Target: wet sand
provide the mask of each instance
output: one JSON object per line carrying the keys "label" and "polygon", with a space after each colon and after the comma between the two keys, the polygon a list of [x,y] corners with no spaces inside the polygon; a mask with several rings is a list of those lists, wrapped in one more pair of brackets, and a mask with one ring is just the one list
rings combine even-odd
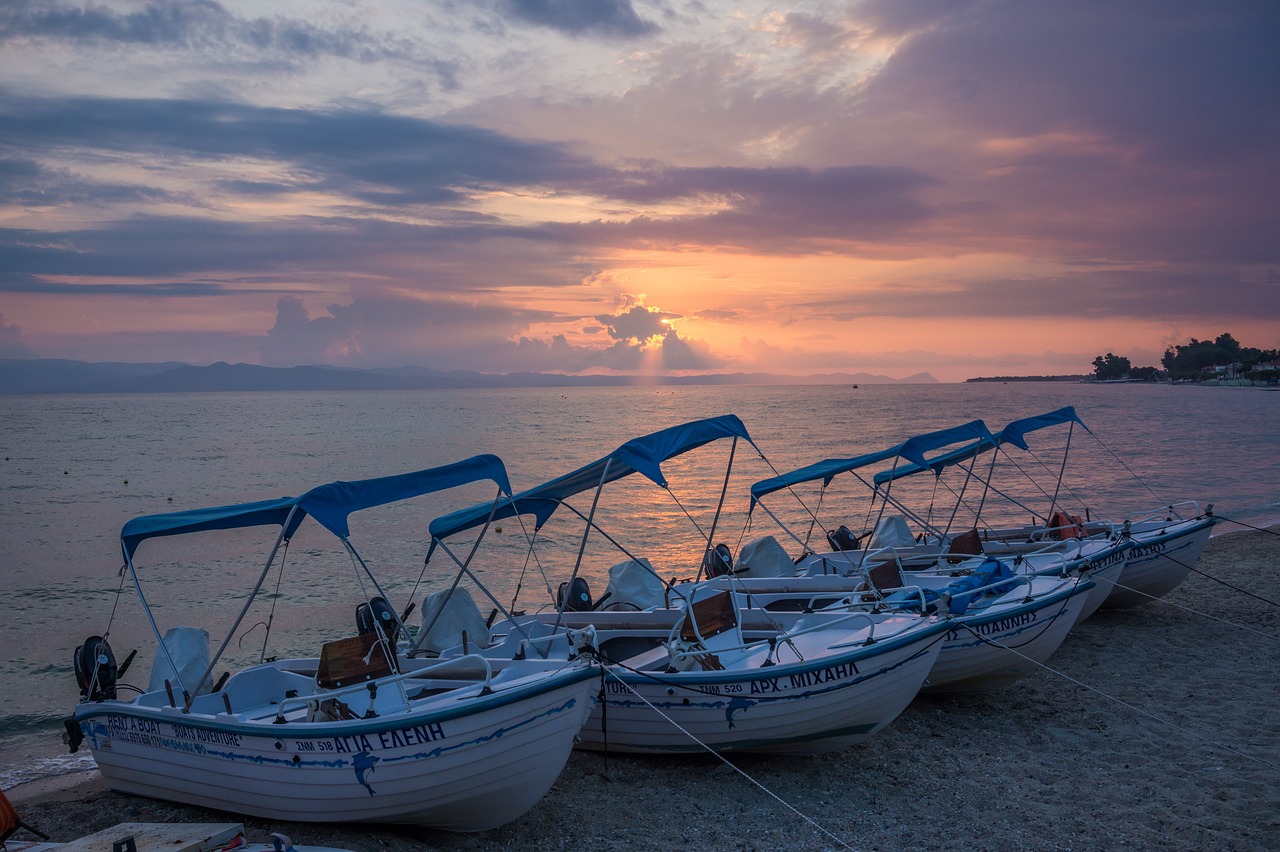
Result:
{"label": "wet sand", "polygon": [[1103,610],[1073,632],[1046,669],[999,691],[977,696],[918,698],[893,724],[858,747],[816,758],[732,757],[733,767],[714,756],[641,758],[575,753],[548,796],[519,821],[489,832],[469,836],[410,829],[282,823],[112,793],[95,771],[34,782],[6,791],[24,819],[62,842],[123,822],[242,822],[251,841],[281,830],[300,843],[369,850],[628,849],[642,848],[777,849],[1195,849],[1280,850],[1280,607],[1280,549],[1280,525],[1269,532],[1231,533],[1211,540],[1196,570],[1268,600],[1262,601],[1195,573],[1164,600],[1129,610]]}

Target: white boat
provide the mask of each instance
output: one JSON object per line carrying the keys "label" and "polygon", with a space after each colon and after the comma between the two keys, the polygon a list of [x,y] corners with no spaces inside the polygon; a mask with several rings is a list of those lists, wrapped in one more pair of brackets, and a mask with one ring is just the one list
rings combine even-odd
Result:
{"label": "white boat", "polygon": [[[822,753],[855,745],[891,723],[915,697],[938,657],[947,625],[932,616],[894,613],[772,613],[756,608],[744,608],[733,592],[708,591],[688,609],[568,612],[559,618],[561,627],[594,629],[601,659],[608,665],[603,704],[597,704],[581,733],[581,748],[634,753],[691,753],[710,750],[799,755]],[[536,624],[550,629],[559,615],[549,613],[520,620],[526,631]],[[564,655],[563,640],[546,642],[552,655]],[[497,624],[499,634],[513,625]]]}
{"label": "white boat", "polygon": [[[581,732],[583,747],[629,752],[749,751],[809,755],[857,743],[889,724],[915,696],[938,655],[946,625],[929,615],[896,613],[776,614],[744,607],[736,595],[715,590],[678,592],[670,607],[642,607],[645,611],[602,610],[586,591],[574,593],[577,565],[561,604],[577,601],[572,607],[495,624],[488,654],[513,643],[530,654],[562,659],[573,652],[564,644],[565,629],[593,627],[607,673],[603,703],[597,706]],[[436,519],[430,528],[435,543],[476,526],[492,515],[494,520],[533,514],[537,531],[563,506],[585,520],[584,538],[595,530],[595,510],[602,486],[638,471],[665,490],[668,486],[660,465],[671,458],[718,439],[752,440],[736,415],[692,422],[628,441],[608,456],[493,506],[479,506]],[[582,492],[595,492],[590,511],[573,510],[566,500]],[[629,565],[646,563],[624,549]]]}
{"label": "white boat", "polygon": [[[1113,542],[1080,542],[1048,544],[1040,552],[1010,555],[1005,561],[946,548],[938,541],[917,541],[899,517],[896,524],[882,522],[867,548],[815,552],[761,501],[778,490],[791,492],[804,483],[822,481],[824,490],[838,475],[851,474],[863,481],[856,471],[888,461],[924,464],[926,452],[989,434],[979,421],[921,436],[887,449],[847,459],[828,459],[753,484],[752,507],[761,506],[804,551],[793,561],[770,536],[753,542],[710,583],[749,595],[754,604],[769,607],[886,609],[931,605],[919,596],[945,593],[949,601],[962,597],[964,606],[947,606],[943,612],[953,625],[925,688],[937,691],[974,691],[992,688],[1030,673],[1060,646],[1073,626],[1099,604],[1124,563],[1123,547]],[[771,549],[781,554],[771,559],[756,558]],[[837,544],[842,537],[828,534],[822,541]]]}
{"label": "white boat", "polygon": [[[297,497],[136,518],[120,534],[125,561],[159,645],[153,684],[129,699],[118,695],[120,671],[104,637],[90,637],[76,657],[84,697],[67,726],[75,748],[80,738],[89,745],[107,786],[118,791],[272,819],[306,822],[379,822],[412,824],[456,831],[480,831],[518,819],[544,796],[564,766],[598,684],[599,670],[584,658],[504,660],[468,653],[429,658],[400,653],[396,635],[409,633],[350,541],[348,517],[351,512],[475,482],[493,480],[503,495],[511,493],[505,470],[498,457],[485,455],[437,468],[371,480],[329,483]],[[243,668],[209,689],[210,676],[281,552],[308,516],[333,533],[341,541],[343,566],[357,573],[361,597],[368,602],[361,633],[325,643],[317,657],[271,660]],[[192,636],[190,627],[161,634],[134,565],[138,546],[152,537],[261,526],[280,528],[273,549],[237,620],[211,661],[187,668],[174,650],[176,638]],[[199,629],[197,643],[209,659],[207,633]]]}
{"label": "white boat", "polygon": [[[920,459],[874,476],[875,487],[885,486],[897,479],[927,471],[939,474],[948,467],[961,466],[967,478],[977,478],[984,489],[1000,494],[990,481],[997,454],[1010,445],[1030,454],[1025,435],[1044,428],[1066,425],[1069,430],[1057,481],[1053,488],[1050,507],[1041,514],[1042,522],[1015,527],[989,528],[979,531],[982,551],[988,553],[1022,552],[1042,548],[1047,543],[1069,541],[1076,538],[1127,540],[1126,564],[1114,582],[1114,588],[1101,605],[1108,608],[1138,606],[1163,596],[1185,580],[1199,558],[1216,522],[1210,506],[1202,511],[1195,501],[1180,502],[1110,520],[1094,518],[1089,510],[1083,510],[1083,516],[1064,510],[1058,500],[1075,425],[1093,434],[1069,405],[1044,414],[1012,421],[997,433],[977,440],[972,445],[927,459]],[[985,474],[969,461],[991,451],[991,463]]]}
{"label": "white boat", "polygon": [[1145,519],[1129,522],[1128,532],[1131,543],[1126,562],[1115,588],[1102,604],[1108,608],[1125,608],[1142,605],[1167,594],[1185,580],[1200,557],[1209,539],[1216,520],[1211,514],[1199,514],[1183,520],[1170,513],[1162,519]]}

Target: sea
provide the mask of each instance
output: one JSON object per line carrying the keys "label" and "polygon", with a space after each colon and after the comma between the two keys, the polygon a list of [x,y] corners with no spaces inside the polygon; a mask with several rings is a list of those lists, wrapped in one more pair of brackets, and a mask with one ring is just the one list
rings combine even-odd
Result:
{"label": "sea", "polygon": [[[515,490],[529,488],[602,457],[630,438],[699,418],[736,414],[745,423],[753,443],[718,441],[665,463],[666,490],[636,475],[582,495],[535,533],[526,518],[501,521],[478,541],[465,534],[424,563],[432,517],[494,499],[493,484],[472,485],[353,515],[351,544],[397,609],[449,585],[462,561],[493,597],[476,592],[481,608],[540,609],[575,569],[599,596],[612,564],[643,555],[666,577],[694,575],[708,537],[736,549],[750,539],[774,534],[790,552],[838,523],[861,533],[875,521],[870,489],[851,475],[772,495],[751,512],[750,483],[817,461],[877,451],[921,433],[982,419],[993,432],[1008,421],[1071,405],[1088,429],[1056,427],[1029,435],[1033,455],[1002,458],[991,478],[1005,499],[986,495],[957,471],[895,482],[895,499],[935,525],[958,528],[976,506],[1026,521],[1052,504],[1114,520],[1177,508],[1191,516],[1213,504],[1219,534],[1280,522],[1280,393],[1258,388],[1117,384],[986,382],[930,385],[660,386],[364,392],[0,396],[0,570],[7,601],[0,639],[0,788],[93,767],[87,749],[71,755],[62,741],[63,725],[79,698],[72,662],[76,648],[90,635],[107,635],[118,660],[139,652],[120,682],[146,688],[154,645],[152,629],[121,556],[119,530],[133,517],[299,494],[319,484],[404,473],[490,452],[503,458]],[[181,624],[205,627],[215,645],[231,632],[217,671],[276,655],[315,655],[322,642],[353,633],[355,606],[372,592],[357,563],[324,529],[308,523],[266,571],[273,534],[261,529],[148,540],[136,552],[137,575],[159,629]],[[251,589],[264,576],[263,592],[235,631],[230,630]],[[583,543],[584,517],[596,530]]]}

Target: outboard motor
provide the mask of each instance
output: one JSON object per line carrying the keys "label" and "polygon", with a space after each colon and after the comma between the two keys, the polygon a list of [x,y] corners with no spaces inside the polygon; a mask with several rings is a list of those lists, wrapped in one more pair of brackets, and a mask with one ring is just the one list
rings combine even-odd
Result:
{"label": "outboard motor", "polygon": [[557,606],[562,611],[577,612],[590,611],[592,607],[591,593],[587,581],[581,577],[575,577],[571,581],[559,584],[557,595]]}
{"label": "outboard motor", "polygon": [[114,700],[117,696],[117,682],[119,673],[115,659],[110,647],[105,638],[95,635],[89,637],[75,652],[73,661],[75,672],[81,695],[91,701]]}
{"label": "outboard motor", "polygon": [[712,578],[732,573],[732,555],[728,547],[723,543],[719,543],[705,553],[703,563],[703,570],[707,578]]}
{"label": "outboard motor", "polygon": [[826,535],[828,542],[834,551],[855,551],[859,549],[859,537],[851,532],[847,526],[841,525],[836,529],[828,531]]}
{"label": "outboard motor", "polygon": [[399,624],[391,607],[385,598],[376,595],[366,603],[359,604],[356,609],[356,624],[359,635],[365,635],[376,632],[375,623],[380,626],[389,643],[394,647],[398,636]]}

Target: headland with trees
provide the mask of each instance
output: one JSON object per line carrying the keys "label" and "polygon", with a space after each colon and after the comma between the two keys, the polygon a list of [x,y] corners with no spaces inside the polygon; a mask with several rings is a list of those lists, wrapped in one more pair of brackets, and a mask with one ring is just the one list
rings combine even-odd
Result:
{"label": "headland with trees", "polygon": [[1189,343],[1168,348],[1161,359],[1161,366],[1133,366],[1129,358],[1109,352],[1095,357],[1092,364],[1093,372],[1087,375],[998,377],[973,378],[969,382],[1014,381],[1158,382],[1256,385],[1277,383],[1280,379],[1280,350],[1244,346],[1229,333],[1222,333],[1212,340],[1198,340],[1192,337]]}

